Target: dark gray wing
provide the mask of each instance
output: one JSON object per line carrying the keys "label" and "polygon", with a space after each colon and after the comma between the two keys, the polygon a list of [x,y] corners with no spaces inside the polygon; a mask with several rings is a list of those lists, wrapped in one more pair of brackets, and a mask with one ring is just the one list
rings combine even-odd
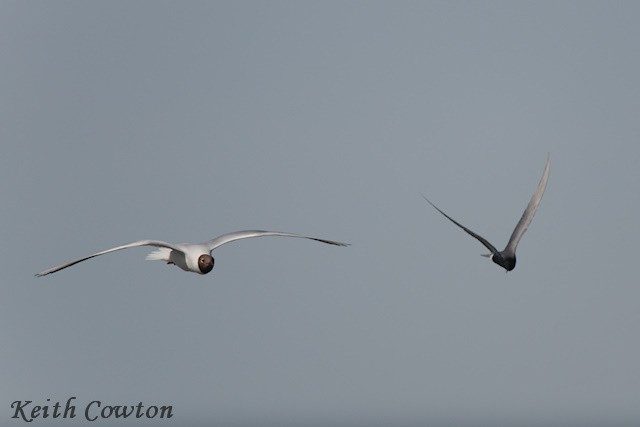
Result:
{"label": "dark gray wing", "polygon": [[550,154],[548,156],[544,171],[541,179],[536,190],[526,208],[521,218],[515,228],[504,251],[515,253],[516,248],[520,240],[530,224],[535,214],[539,204],[545,191],[548,179],[550,166]]}
{"label": "dark gray wing", "polygon": [[92,258],[109,253],[132,247],[146,246],[163,247],[178,251],[182,251],[173,245],[165,242],[153,240],[142,240],[133,242],[99,252],[83,258],[46,270],[34,275],[38,277],[47,275],[61,270]]}
{"label": "dark gray wing", "polygon": [[244,231],[238,231],[222,235],[204,243],[204,245],[208,247],[209,252],[211,252],[218,247],[225,244],[236,240],[255,237],[272,236],[278,236],[302,238],[310,239],[324,243],[340,246],[348,246],[349,244],[336,241],[301,235],[292,233],[275,231],[253,230],[246,230]]}
{"label": "dark gray wing", "polygon": [[448,219],[467,233],[479,241],[488,249],[494,254],[498,254],[499,253],[495,247],[486,240],[486,239],[467,228],[450,217],[429,200],[423,195],[424,199],[439,212]]}

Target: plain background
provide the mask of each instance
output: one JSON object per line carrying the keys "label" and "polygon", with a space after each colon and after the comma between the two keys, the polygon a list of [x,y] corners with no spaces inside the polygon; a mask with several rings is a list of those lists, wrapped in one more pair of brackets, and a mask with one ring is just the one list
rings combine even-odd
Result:
{"label": "plain background", "polygon": [[[545,1],[529,2],[268,1],[224,2],[121,1],[95,2],[1,1],[0,6],[0,268],[2,275],[0,306],[0,424],[18,426],[9,404],[18,399],[44,404],[76,396],[78,409],[94,399],[107,404],[174,405],[174,418],[160,425],[279,426],[427,425],[432,426],[636,426],[640,420],[640,290],[637,273],[640,202],[640,4],[636,2]],[[227,232],[254,228],[294,232],[352,243],[347,249],[287,238],[248,239],[218,248],[214,272],[204,277],[144,259],[147,249],[138,248],[107,255],[40,279],[32,274],[93,252],[143,238],[197,243]],[[536,217],[519,245],[517,269],[508,273],[478,255],[487,250],[432,209],[422,198],[423,193],[449,214],[502,249],[537,185],[549,151],[553,162],[548,186]],[[90,425],[156,425],[155,420],[110,420]],[[77,420],[39,420],[38,425],[84,425]]]}

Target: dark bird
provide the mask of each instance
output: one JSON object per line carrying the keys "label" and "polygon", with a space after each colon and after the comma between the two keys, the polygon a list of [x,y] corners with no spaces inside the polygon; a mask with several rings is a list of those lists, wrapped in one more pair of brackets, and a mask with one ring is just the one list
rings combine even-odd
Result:
{"label": "dark bird", "polygon": [[169,264],[173,264],[185,271],[206,275],[213,269],[214,259],[211,254],[217,248],[227,243],[242,239],[266,236],[283,236],[309,239],[332,245],[343,246],[349,246],[347,244],[335,241],[285,232],[254,230],[248,230],[225,234],[200,244],[172,244],[155,240],[143,240],[130,243],[102,251],[35,274],[39,277],[51,274],[86,260],[102,255],[128,248],[144,246],[149,246],[159,248],[147,255],[146,260],[161,260]]}
{"label": "dark bird", "polygon": [[444,216],[467,233],[479,241],[487,248],[492,252],[483,256],[490,258],[493,262],[504,268],[507,272],[514,269],[516,264],[516,249],[518,244],[531,222],[535,214],[539,204],[545,191],[549,174],[550,162],[550,156],[549,154],[547,160],[542,177],[536,189],[523,214],[515,228],[504,250],[499,251],[490,243],[486,239],[454,220],[424,196],[425,200]]}

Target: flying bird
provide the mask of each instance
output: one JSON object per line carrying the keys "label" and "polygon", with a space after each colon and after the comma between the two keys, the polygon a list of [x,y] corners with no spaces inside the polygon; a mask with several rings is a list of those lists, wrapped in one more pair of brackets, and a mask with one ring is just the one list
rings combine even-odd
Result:
{"label": "flying bird", "polygon": [[482,254],[487,257],[507,271],[514,270],[516,263],[516,249],[519,242],[533,219],[546,187],[549,174],[550,162],[550,156],[549,154],[547,160],[542,177],[536,189],[523,214],[515,228],[504,250],[500,252],[489,242],[484,238],[456,221],[449,216],[430,201],[423,195],[427,202],[448,219],[467,233],[482,243],[486,248],[490,250],[491,254]]}
{"label": "flying bird", "polygon": [[306,236],[285,232],[254,230],[247,230],[225,234],[203,243],[197,244],[172,244],[156,240],[140,240],[105,250],[38,273],[34,276],[40,277],[53,273],[95,257],[128,248],[144,246],[149,246],[159,248],[147,255],[146,260],[161,260],[169,264],[173,264],[185,271],[193,272],[204,275],[210,272],[214,266],[214,259],[211,255],[215,249],[227,243],[246,238],[268,236],[283,236],[309,239],[332,245],[343,246],[348,246],[348,244],[335,241]]}

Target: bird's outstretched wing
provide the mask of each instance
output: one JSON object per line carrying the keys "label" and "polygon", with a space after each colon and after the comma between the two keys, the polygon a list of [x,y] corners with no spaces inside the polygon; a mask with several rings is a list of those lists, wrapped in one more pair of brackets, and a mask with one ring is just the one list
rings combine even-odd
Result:
{"label": "bird's outstretched wing", "polygon": [[467,233],[482,243],[486,248],[490,250],[492,254],[497,254],[499,253],[495,247],[486,240],[486,239],[467,228],[450,217],[429,200],[423,195],[424,199],[439,212],[448,219]]}
{"label": "bird's outstretched wing", "polygon": [[92,258],[109,253],[132,247],[146,246],[163,247],[180,251],[180,249],[173,245],[165,242],[153,240],[142,240],[133,242],[102,251],[80,259],[46,270],[34,275],[39,277],[54,273],[61,270]]}
{"label": "bird's outstretched wing", "polygon": [[521,218],[515,228],[505,249],[507,252],[515,253],[516,248],[520,240],[530,224],[535,214],[539,204],[545,191],[549,175],[550,163],[550,156],[549,154],[547,160],[543,174],[537,188],[529,202]]}
{"label": "bird's outstretched wing", "polygon": [[314,240],[324,243],[340,246],[348,246],[349,244],[336,241],[301,235],[292,233],[275,231],[253,230],[247,230],[243,231],[239,231],[225,234],[208,241],[204,243],[210,252],[222,245],[236,240],[255,237],[272,236],[278,236],[304,238]]}

